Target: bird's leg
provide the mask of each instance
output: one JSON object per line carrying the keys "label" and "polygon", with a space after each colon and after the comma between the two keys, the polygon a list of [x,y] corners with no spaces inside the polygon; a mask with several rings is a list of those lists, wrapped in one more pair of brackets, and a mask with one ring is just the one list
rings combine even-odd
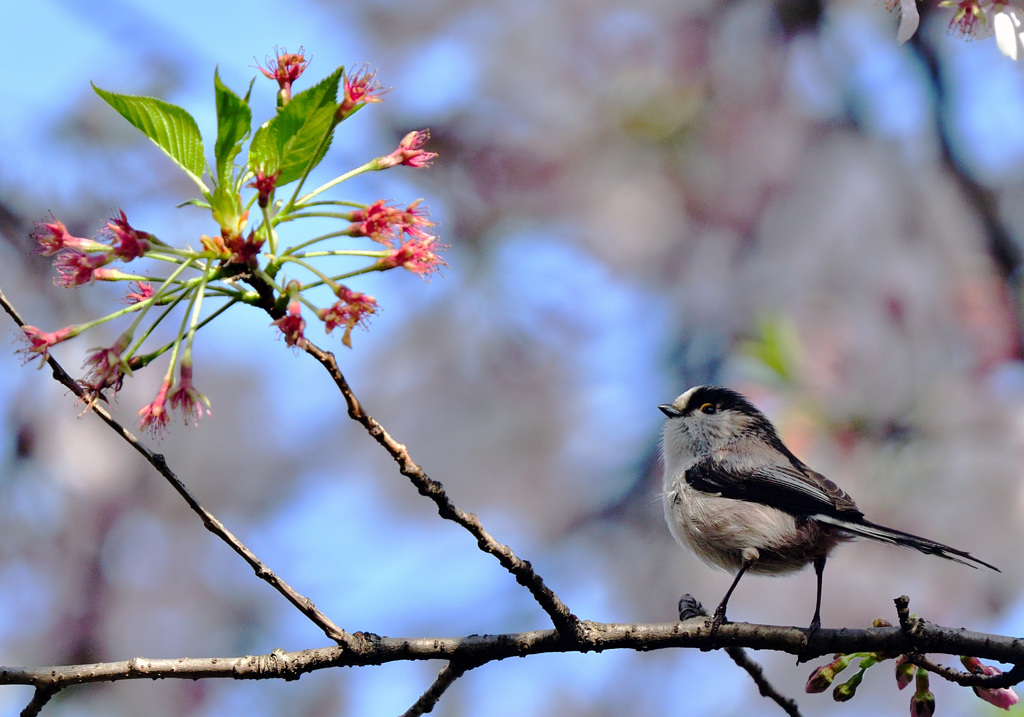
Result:
{"label": "bird's leg", "polygon": [[822,556],[814,560],[814,568],[816,575],[817,582],[816,597],[816,604],[814,613],[807,635],[808,642],[812,639],[814,635],[820,627],[820,611],[822,592],[823,571],[826,561],[826,557]]}
{"label": "bird's leg", "polygon": [[713,642],[716,634],[721,625],[726,622],[726,612],[727,604],[732,594],[745,572],[759,560],[759,553],[755,548],[744,550],[742,557],[742,564],[726,594],[719,605],[716,609],[713,616],[709,637],[710,641]]}
{"label": "bird's leg", "polygon": [[825,571],[825,557],[814,558],[814,573],[818,579],[818,589],[817,598],[814,602],[814,617],[811,618],[811,625],[807,630],[807,640],[804,644],[804,647],[796,657],[796,665],[811,659],[807,655],[807,646],[811,644],[811,639],[821,626],[821,576]]}

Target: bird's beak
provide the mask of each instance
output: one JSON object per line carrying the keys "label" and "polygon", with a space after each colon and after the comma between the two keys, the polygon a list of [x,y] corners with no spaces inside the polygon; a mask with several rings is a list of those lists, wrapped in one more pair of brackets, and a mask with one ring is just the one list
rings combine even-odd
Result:
{"label": "bird's beak", "polygon": [[663,404],[658,406],[658,407],[667,417],[672,418],[678,417],[682,415],[682,412],[673,405],[671,404]]}

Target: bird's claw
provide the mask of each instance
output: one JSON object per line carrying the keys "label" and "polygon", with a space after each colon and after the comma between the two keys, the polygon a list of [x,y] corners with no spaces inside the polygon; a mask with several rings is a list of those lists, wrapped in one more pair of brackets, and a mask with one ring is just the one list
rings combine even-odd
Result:
{"label": "bird's claw", "polygon": [[714,646],[717,633],[720,627],[727,622],[724,605],[720,605],[716,609],[711,621],[708,646],[703,650],[710,650]]}
{"label": "bird's claw", "polygon": [[692,618],[700,616],[706,616],[707,613],[700,602],[692,595],[688,593],[682,596],[678,603],[678,612],[680,621],[685,621]]}
{"label": "bird's claw", "polygon": [[820,628],[820,618],[816,616],[812,621],[809,627],[806,635],[808,644],[812,640],[815,635]]}
{"label": "bird's claw", "polygon": [[810,643],[820,628],[820,618],[816,615],[807,630],[802,650],[797,656],[797,665],[807,661],[813,657],[809,655],[808,650]]}

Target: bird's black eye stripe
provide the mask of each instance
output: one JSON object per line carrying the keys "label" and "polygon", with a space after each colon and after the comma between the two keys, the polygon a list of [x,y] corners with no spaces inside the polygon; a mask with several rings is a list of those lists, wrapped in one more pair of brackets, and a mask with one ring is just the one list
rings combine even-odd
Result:
{"label": "bird's black eye stripe", "polygon": [[701,410],[703,413],[705,404],[711,404],[716,412],[728,412],[732,411],[749,416],[761,416],[760,412],[741,394],[726,388],[714,386],[701,386],[693,389],[688,401],[689,411]]}

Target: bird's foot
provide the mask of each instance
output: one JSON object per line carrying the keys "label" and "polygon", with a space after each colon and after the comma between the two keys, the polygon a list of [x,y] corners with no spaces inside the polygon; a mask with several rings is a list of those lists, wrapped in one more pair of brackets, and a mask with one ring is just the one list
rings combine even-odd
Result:
{"label": "bird's foot", "polygon": [[809,654],[808,649],[810,643],[820,628],[820,617],[815,614],[807,631],[801,652],[797,656],[797,665],[810,660],[813,656]]}
{"label": "bird's foot", "polygon": [[819,616],[815,615],[811,622],[807,632],[807,643],[815,636],[816,632],[820,629],[821,622]]}
{"label": "bird's foot", "polygon": [[717,633],[720,627],[727,622],[724,605],[719,605],[712,617],[710,628],[708,645],[702,648],[703,652],[713,649],[716,645],[716,639]]}
{"label": "bird's foot", "polygon": [[682,596],[678,603],[678,612],[680,621],[685,621],[692,618],[700,616],[707,616],[707,612],[699,601],[691,594],[687,593]]}

